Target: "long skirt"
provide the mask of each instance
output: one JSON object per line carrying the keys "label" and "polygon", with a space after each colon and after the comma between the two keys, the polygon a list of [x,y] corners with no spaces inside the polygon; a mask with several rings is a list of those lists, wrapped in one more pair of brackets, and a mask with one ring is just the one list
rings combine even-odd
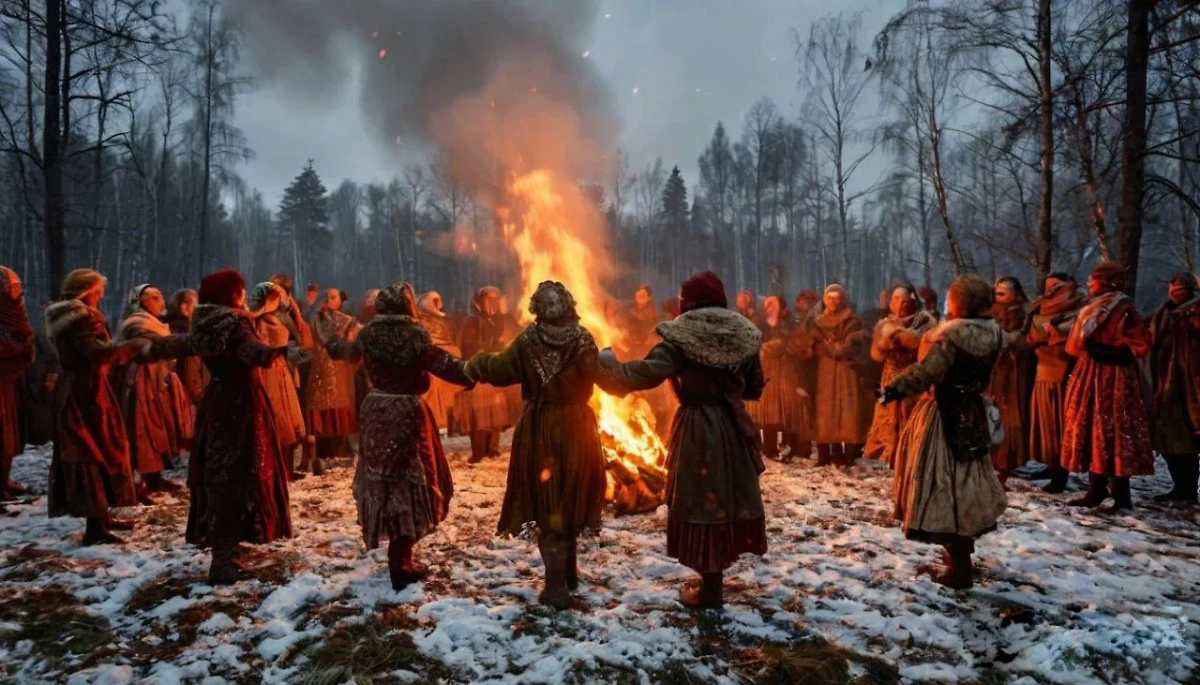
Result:
{"label": "long skirt", "polygon": [[1062,468],[1061,439],[1064,428],[1064,418],[1066,387],[1066,382],[1042,381],[1035,381],[1032,397],[1030,417],[1029,457],[1051,468]]}
{"label": "long skirt", "polygon": [[378,547],[382,539],[393,540],[399,538],[418,540],[432,532],[448,515],[453,489],[451,470],[444,453],[434,415],[429,405],[418,396],[389,394],[376,390],[367,395],[361,409],[361,456],[357,465],[353,486],[364,542],[370,550]]}
{"label": "long skirt", "polygon": [[273,362],[271,367],[262,370],[262,377],[270,402],[279,441],[286,453],[288,448],[303,442],[306,436],[304,417],[293,376],[284,358],[280,357]]}
{"label": "long skirt", "polygon": [[455,398],[460,388],[440,378],[430,375],[430,388],[423,397],[432,412],[438,428],[450,431],[455,407]]}
{"label": "long skirt", "polygon": [[586,403],[568,404],[527,402],[514,432],[505,496],[498,526],[499,533],[519,534],[526,523],[535,522],[540,532],[575,536],[581,529],[598,527],[605,502],[607,477],[595,413]]}
{"label": "long skirt", "polygon": [[670,556],[699,573],[720,572],[729,567],[742,554],[764,555],[767,550],[765,519],[757,467],[728,410],[720,405],[685,405],[675,414],[668,446],[666,501],[668,505],[667,551]]}
{"label": "long skirt", "polygon": [[1062,440],[1062,460],[1065,467],[1076,473],[1088,472],[1119,477],[1153,475],[1154,465],[1147,411],[1137,366],[1122,366],[1100,363],[1085,356],[1078,363],[1070,379],[1066,392],[1065,425]]}
{"label": "long skirt", "polygon": [[814,441],[820,443],[836,443],[861,444],[865,442],[869,418],[865,416],[859,377],[849,361],[820,357],[818,365],[817,395],[815,405],[814,430]]}
{"label": "long skirt", "polygon": [[[805,409],[797,392],[798,382],[795,372],[786,370],[785,366],[793,362],[789,358],[763,360],[764,375],[769,379],[759,400],[755,402],[747,404],[752,417],[760,428],[772,427],[786,434],[799,434],[802,426],[807,420]],[[670,389],[667,383],[658,387]]]}
{"label": "long skirt", "polygon": [[894,516],[902,522],[906,537],[913,540],[941,544],[956,537],[976,537],[992,530],[1007,507],[1007,497],[990,461],[986,458],[967,461],[956,460],[944,438],[942,421],[935,399],[924,395],[916,404],[900,443],[894,479]]}
{"label": "long skirt", "polygon": [[502,430],[510,426],[510,419],[508,396],[503,388],[481,384],[472,389],[459,392],[455,399],[455,414],[460,421],[462,430],[466,433],[489,430]]}
{"label": "long skirt", "polygon": [[186,388],[176,373],[172,372],[168,376],[172,422],[169,426],[171,430],[172,456],[177,456],[189,450],[194,436],[195,407]]}

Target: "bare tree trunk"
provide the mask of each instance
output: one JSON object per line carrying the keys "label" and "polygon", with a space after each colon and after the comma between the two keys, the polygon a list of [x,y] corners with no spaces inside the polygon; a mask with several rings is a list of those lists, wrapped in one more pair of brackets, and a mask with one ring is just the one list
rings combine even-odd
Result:
{"label": "bare tree trunk", "polygon": [[1038,0],[1037,21],[1038,58],[1040,90],[1039,99],[1039,129],[1041,185],[1040,190],[1038,241],[1035,259],[1039,292],[1043,289],[1044,283],[1052,268],[1053,238],[1052,210],[1054,175],[1054,130],[1053,91],[1051,79],[1051,0]]}
{"label": "bare tree trunk", "polygon": [[63,184],[62,154],[63,150],[61,111],[64,104],[61,99],[62,69],[62,47],[61,38],[64,31],[65,19],[60,0],[50,0],[46,5],[45,17],[46,31],[44,127],[43,134],[44,216],[49,264],[47,291],[56,299],[65,274],[66,252],[65,222],[67,210]]}
{"label": "bare tree trunk", "polygon": [[1121,158],[1122,185],[1120,194],[1119,223],[1120,254],[1128,274],[1128,293],[1132,296],[1136,291],[1141,241],[1143,229],[1142,222],[1143,215],[1142,204],[1145,180],[1146,117],[1147,97],[1147,75],[1150,44],[1149,15],[1155,0],[1129,0],[1128,29],[1126,63],[1126,105],[1123,126],[1123,144]]}
{"label": "bare tree trunk", "polygon": [[966,265],[958,242],[954,234],[948,210],[947,194],[942,171],[940,153],[940,129],[931,109],[929,127],[933,169],[932,177],[938,209],[942,219],[950,252],[953,272],[956,277],[966,272]]}
{"label": "bare tree trunk", "polygon": [[212,149],[213,84],[215,60],[212,32],[216,3],[208,5],[208,16],[206,26],[205,59],[204,126],[204,138],[203,143],[204,151],[200,214],[198,256],[199,278],[203,277],[206,271],[207,249],[207,242],[209,226],[209,200],[211,176]]}
{"label": "bare tree trunk", "polygon": [[1072,87],[1073,105],[1077,111],[1073,129],[1076,137],[1082,177],[1088,200],[1099,251],[1103,259],[1110,259],[1105,212],[1103,200],[1100,196],[1095,178],[1094,163],[1091,138],[1087,126],[1087,112],[1080,87],[1076,81]]}

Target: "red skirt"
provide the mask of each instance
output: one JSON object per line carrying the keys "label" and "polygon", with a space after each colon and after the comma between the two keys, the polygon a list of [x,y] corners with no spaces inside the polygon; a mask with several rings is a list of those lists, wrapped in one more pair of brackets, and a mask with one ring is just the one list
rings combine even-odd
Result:
{"label": "red skirt", "polygon": [[1137,366],[1122,366],[1100,363],[1085,356],[1078,363],[1069,381],[1066,393],[1065,425],[1062,440],[1062,460],[1065,467],[1076,473],[1088,472],[1119,477],[1154,475],[1154,466],[1147,411]]}
{"label": "red skirt", "polygon": [[699,524],[669,519],[667,535],[667,554],[700,574],[722,572],[728,568],[743,554],[764,555],[767,550],[765,518],[746,521],[736,521],[720,524]]}

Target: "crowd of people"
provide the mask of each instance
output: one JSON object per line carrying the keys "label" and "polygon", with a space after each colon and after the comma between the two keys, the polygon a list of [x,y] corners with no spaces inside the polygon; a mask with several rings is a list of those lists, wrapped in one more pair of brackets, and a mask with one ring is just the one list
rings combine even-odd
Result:
{"label": "crowd of people", "polygon": [[[1007,504],[1005,486],[1014,475],[1044,479],[1046,493],[1065,492],[1069,473],[1088,474],[1088,489],[1072,505],[1131,509],[1130,477],[1153,474],[1155,451],[1165,458],[1175,487],[1158,500],[1196,504],[1200,446],[1200,289],[1191,273],[1170,278],[1164,303],[1145,318],[1125,293],[1125,270],[1103,261],[1081,289],[1069,274],[1053,273],[1032,303],[1018,279],[962,276],[950,283],[943,314],[935,292],[898,281],[860,314],[843,285],[803,291],[793,301],[741,291],[730,308],[723,282],[712,271],[696,274],[660,305],[643,285],[628,305],[611,301],[603,312],[619,343],[602,351],[580,320],[572,294],[559,282],[544,282],[528,300],[533,323],[522,329],[499,288],[480,287],[461,321],[443,309],[441,296],[400,281],[367,293],[350,313],[345,292],[311,285],[299,299],[286,273],[249,287],[237,271],[220,270],[169,296],[151,283],[130,290],[115,336],[99,308],[107,280],[89,268],[71,272],[44,311],[45,330],[34,330],[16,272],[0,266],[0,496],[10,501],[25,491],[9,477],[12,460],[26,445],[53,442],[48,513],[86,519],[83,544],[115,544],[136,522],[114,517],[113,509],[151,504],[157,493],[186,491],[190,507],[185,539],[211,550],[210,583],[236,582],[240,546],[292,536],[288,482],[322,474],[332,461],[354,461],[353,491],[367,548],[385,543],[392,586],[401,589],[425,576],[413,548],[449,515],[454,478],[441,442],[444,434],[469,436],[472,464],[501,455],[500,432],[513,428],[507,487],[496,531],[516,535],[533,523],[546,574],[542,602],[567,609],[580,582],[577,551],[580,532],[600,525],[607,479],[597,420],[590,402],[595,389],[618,396],[635,392],[649,404],[668,448],[666,552],[699,575],[680,595],[689,607],[717,607],[723,603],[723,572],[741,555],[767,552],[766,522],[759,481],[767,459],[788,463],[816,457],[816,466],[849,469],[863,457],[893,468],[895,514],[909,538],[945,547],[944,564],[932,574],[949,588],[971,587],[974,540],[995,527]],[[163,476],[185,454],[189,455],[186,487]]]}

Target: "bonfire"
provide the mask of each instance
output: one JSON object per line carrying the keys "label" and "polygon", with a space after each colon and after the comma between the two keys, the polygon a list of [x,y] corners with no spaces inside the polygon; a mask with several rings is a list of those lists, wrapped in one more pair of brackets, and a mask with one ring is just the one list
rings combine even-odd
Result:
{"label": "bonfire", "polygon": [[[610,325],[604,317],[604,303],[608,298],[602,281],[613,269],[602,247],[603,222],[595,207],[574,184],[547,170],[538,170],[514,178],[507,191],[516,211],[504,211],[503,235],[520,263],[522,292],[532,293],[540,281],[560,280],[574,295],[582,324],[591,331],[601,349],[620,342],[621,331]],[[666,481],[666,449],[655,430],[654,414],[645,400],[635,395],[620,399],[597,391],[590,401],[598,420],[607,465],[609,498],[618,513],[650,512],[662,504]]]}

